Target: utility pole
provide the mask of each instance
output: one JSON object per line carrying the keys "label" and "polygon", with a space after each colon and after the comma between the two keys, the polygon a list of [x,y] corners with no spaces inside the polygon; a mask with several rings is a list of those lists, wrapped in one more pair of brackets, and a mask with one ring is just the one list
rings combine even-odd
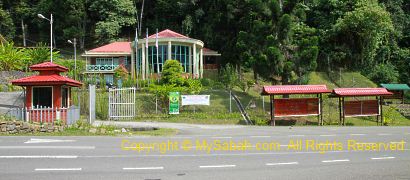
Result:
{"label": "utility pole", "polygon": [[22,30],[23,40],[23,46],[26,47],[26,40],[25,31],[25,27],[23,19],[21,21]]}
{"label": "utility pole", "polygon": [[74,66],[75,64],[74,71],[74,80],[76,80],[77,73],[76,72],[76,66],[77,68],[76,63],[77,59],[76,61],[77,58],[75,57],[77,57],[76,52],[76,46],[77,42],[75,37],[73,40],[73,42],[70,40],[67,41],[68,43],[73,44],[74,48],[74,61],[75,59],[74,64],[75,62]]}

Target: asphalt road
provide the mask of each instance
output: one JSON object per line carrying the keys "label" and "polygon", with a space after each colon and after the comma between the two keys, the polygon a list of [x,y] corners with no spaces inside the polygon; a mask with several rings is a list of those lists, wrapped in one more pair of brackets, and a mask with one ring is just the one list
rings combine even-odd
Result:
{"label": "asphalt road", "polygon": [[217,128],[190,128],[184,129],[182,134],[171,137],[0,137],[0,179],[96,179],[231,179],[384,179],[410,179],[410,148],[408,142],[410,138],[410,127],[292,127],[255,127],[233,126],[229,128],[215,127]]}

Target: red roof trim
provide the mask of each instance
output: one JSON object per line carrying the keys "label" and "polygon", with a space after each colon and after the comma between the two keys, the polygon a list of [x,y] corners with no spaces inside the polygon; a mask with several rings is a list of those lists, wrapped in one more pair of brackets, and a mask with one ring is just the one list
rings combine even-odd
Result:
{"label": "red roof trim", "polygon": [[328,90],[326,86],[327,85],[276,85],[274,86],[265,86],[264,85],[262,94],[269,95],[274,95],[293,94],[315,94],[328,93],[332,92]]}
{"label": "red roof trim", "polygon": [[15,85],[23,86],[36,85],[66,85],[78,87],[82,86],[82,83],[78,81],[71,79],[67,77],[62,76],[55,74],[51,75],[36,75],[22,78],[11,81],[12,84]]}
{"label": "red roof trim", "polygon": [[344,96],[388,96],[393,94],[386,89],[384,88],[337,88],[333,90],[332,95],[343,97]]}
{"label": "red roof trim", "polygon": [[[190,38],[181,34],[175,32],[168,29],[167,29],[165,30],[164,30],[160,32],[158,32],[158,38],[181,38],[190,39]],[[153,34],[148,37],[149,38],[156,38],[156,33]]]}
{"label": "red roof trim", "polygon": [[64,72],[68,71],[68,68],[65,67],[57,64],[55,64],[51,62],[42,62],[44,63],[37,64],[30,66],[30,69],[36,71],[57,71]]}

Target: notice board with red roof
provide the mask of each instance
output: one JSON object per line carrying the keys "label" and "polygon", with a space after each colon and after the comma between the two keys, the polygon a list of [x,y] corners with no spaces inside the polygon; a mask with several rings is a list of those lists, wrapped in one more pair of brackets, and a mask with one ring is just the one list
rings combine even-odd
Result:
{"label": "notice board with red roof", "polygon": [[[390,96],[394,93],[388,91],[384,88],[335,88],[330,96],[331,97],[335,97],[339,98],[339,125],[346,125],[345,117],[371,116],[376,116],[376,120],[377,124],[382,123],[383,125],[382,97]],[[360,97],[367,97],[367,99],[360,99]],[[371,97],[375,97],[375,99],[371,99]],[[350,98],[347,101],[346,98]]]}
{"label": "notice board with red roof", "polygon": [[[269,95],[271,99],[270,101],[271,107],[271,124],[275,126],[275,117],[287,117],[310,116],[318,116],[318,125],[323,125],[322,108],[322,94],[330,92],[325,85],[276,85],[274,86],[264,86],[262,93],[262,95]],[[285,98],[275,99],[275,95],[296,95],[294,94],[316,95],[316,97],[302,98]]]}

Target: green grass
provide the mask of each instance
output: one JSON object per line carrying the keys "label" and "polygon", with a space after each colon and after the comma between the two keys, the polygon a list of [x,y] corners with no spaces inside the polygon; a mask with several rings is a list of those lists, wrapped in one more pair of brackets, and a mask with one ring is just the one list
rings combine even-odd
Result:
{"label": "green grass", "polygon": [[177,134],[179,130],[166,128],[161,128],[157,130],[147,131],[133,131],[122,133],[124,132],[108,132],[103,134],[99,132],[95,133],[91,133],[88,129],[68,128],[61,132],[53,132],[39,133],[41,132],[33,133],[28,133],[10,134],[0,133],[0,136],[172,136]]}
{"label": "green grass", "polygon": [[327,85],[329,89],[331,89],[339,87],[347,88],[354,87],[379,87],[374,83],[370,80],[358,72],[342,72],[341,75],[341,79],[339,72],[332,72],[328,74],[329,73],[321,72],[313,72],[309,74],[309,79],[308,84],[325,84]]}
{"label": "green grass", "polygon": [[180,114],[176,115],[172,115],[162,114],[152,115],[148,117],[142,118],[136,118],[135,121],[144,121],[165,122],[179,123],[198,124],[243,124],[242,119],[240,113],[214,113],[194,112],[196,113],[190,112],[180,112]]}

